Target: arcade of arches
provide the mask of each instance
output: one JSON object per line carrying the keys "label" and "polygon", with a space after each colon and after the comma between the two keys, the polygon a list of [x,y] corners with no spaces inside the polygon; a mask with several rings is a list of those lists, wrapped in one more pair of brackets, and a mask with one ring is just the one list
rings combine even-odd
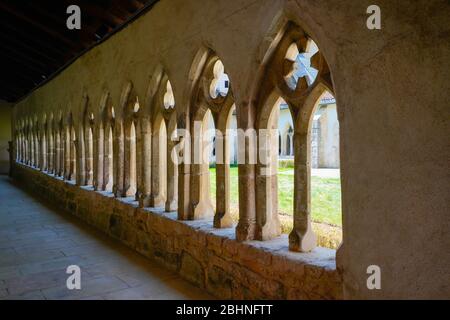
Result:
{"label": "arcade of arches", "polygon": [[[197,1],[179,1],[177,11],[171,1],[161,1],[150,11],[123,30],[82,56],[54,79],[14,106],[14,177],[62,208],[170,269],[219,298],[334,299],[353,298],[438,297],[450,292],[443,285],[448,256],[429,262],[420,251],[439,252],[440,242],[423,238],[432,230],[444,240],[443,225],[429,226],[444,221],[440,200],[426,210],[431,222],[422,223],[424,206],[435,184],[422,189],[418,184],[431,182],[434,171],[427,178],[422,173],[430,171],[417,152],[409,150],[410,140],[426,141],[404,127],[420,118],[424,135],[433,114],[420,117],[429,101],[409,98],[416,86],[424,90],[413,73],[402,76],[410,85],[395,79],[400,69],[410,63],[419,68],[408,48],[423,40],[422,35],[408,23],[386,17],[385,29],[397,30],[397,23],[410,35],[401,46],[392,42],[396,35],[388,32],[378,35],[392,45],[383,47],[374,32],[364,29],[365,6],[343,1],[256,1],[216,1],[206,8]],[[311,136],[314,112],[326,92],[335,96],[339,122],[343,241],[337,250],[319,246],[312,227],[311,206]],[[277,120],[280,102],[285,103],[292,117],[292,126],[283,137],[283,151],[293,158],[293,185],[291,229],[288,235],[282,235],[279,216],[277,163],[279,138]],[[238,217],[233,219],[230,209],[230,127],[232,114],[236,115],[236,129],[244,133],[237,139],[238,167],[238,206]],[[383,272],[383,291],[366,289],[366,267],[379,264]],[[209,160],[200,156],[212,146],[208,141],[214,141],[215,167],[216,196],[213,204],[210,187]],[[385,12],[402,15],[389,1],[380,1]],[[414,284],[408,283],[412,275],[437,270],[428,278],[416,278]],[[433,69],[433,63],[420,48],[414,48]],[[427,141],[426,150],[445,150]],[[442,133],[441,124],[435,123],[432,132]],[[443,75],[426,84],[434,87]],[[419,110],[406,112],[405,106]]]}

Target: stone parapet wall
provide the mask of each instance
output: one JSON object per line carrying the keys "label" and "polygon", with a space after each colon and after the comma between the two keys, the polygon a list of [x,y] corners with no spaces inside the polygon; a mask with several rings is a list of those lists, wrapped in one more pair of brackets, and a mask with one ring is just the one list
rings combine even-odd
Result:
{"label": "stone parapet wall", "polygon": [[111,193],[94,191],[92,187],[79,187],[70,182],[27,166],[14,163],[13,176],[19,184],[50,203],[78,217],[91,225],[124,243],[128,247],[178,273],[184,278],[221,299],[342,299],[342,280],[336,269],[334,250],[317,247],[310,253],[297,253],[288,251],[288,242],[285,237],[263,242],[259,241],[237,242],[234,238],[234,228],[214,229],[211,221],[204,220],[186,221],[178,221],[175,212],[168,213],[154,208],[138,208],[137,203],[130,198],[114,198]]}

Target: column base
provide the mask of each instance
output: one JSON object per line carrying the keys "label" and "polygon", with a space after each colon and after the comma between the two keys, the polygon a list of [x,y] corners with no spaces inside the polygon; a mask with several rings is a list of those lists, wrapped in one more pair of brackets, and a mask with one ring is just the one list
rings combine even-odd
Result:
{"label": "column base", "polygon": [[289,248],[291,251],[304,252],[309,252],[313,250],[317,245],[317,239],[315,234],[310,227],[303,235],[300,231],[292,230],[290,234],[289,235]]}
{"label": "column base", "polygon": [[214,217],[214,222],[213,224],[215,228],[228,228],[233,226],[233,220],[230,213],[228,212],[224,214],[222,214],[216,213]]}
{"label": "column base", "polygon": [[235,231],[237,241],[242,241],[253,240],[255,239],[256,227],[256,221],[254,220],[244,220],[240,219],[236,228],[236,233]]}
{"label": "column base", "polygon": [[177,200],[174,200],[170,201],[166,201],[165,206],[165,210],[166,212],[170,212],[177,211],[178,209],[178,204]]}

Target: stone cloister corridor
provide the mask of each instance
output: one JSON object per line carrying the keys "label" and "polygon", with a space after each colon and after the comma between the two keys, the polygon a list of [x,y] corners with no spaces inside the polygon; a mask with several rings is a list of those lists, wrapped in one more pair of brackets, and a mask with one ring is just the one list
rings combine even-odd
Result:
{"label": "stone cloister corridor", "polygon": [[[0,55],[0,161],[0,299],[121,299],[318,300],[450,299],[449,139],[450,125],[450,3],[446,0],[257,0],[76,0],[69,11],[68,2],[44,1],[39,9],[33,1],[17,2],[0,0],[0,40],[5,39]],[[82,273],[81,288],[71,288],[68,278],[77,280],[77,270]],[[82,27],[69,27],[71,18]],[[71,278],[66,268],[76,270]]]}

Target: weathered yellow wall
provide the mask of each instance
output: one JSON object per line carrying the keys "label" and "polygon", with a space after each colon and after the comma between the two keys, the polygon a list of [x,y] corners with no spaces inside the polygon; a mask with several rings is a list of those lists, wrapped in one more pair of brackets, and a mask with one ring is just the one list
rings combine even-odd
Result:
{"label": "weathered yellow wall", "polygon": [[4,102],[0,102],[0,174],[7,174],[9,170],[9,162],[8,143],[11,139],[11,128],[12,106],[9,104]]}

